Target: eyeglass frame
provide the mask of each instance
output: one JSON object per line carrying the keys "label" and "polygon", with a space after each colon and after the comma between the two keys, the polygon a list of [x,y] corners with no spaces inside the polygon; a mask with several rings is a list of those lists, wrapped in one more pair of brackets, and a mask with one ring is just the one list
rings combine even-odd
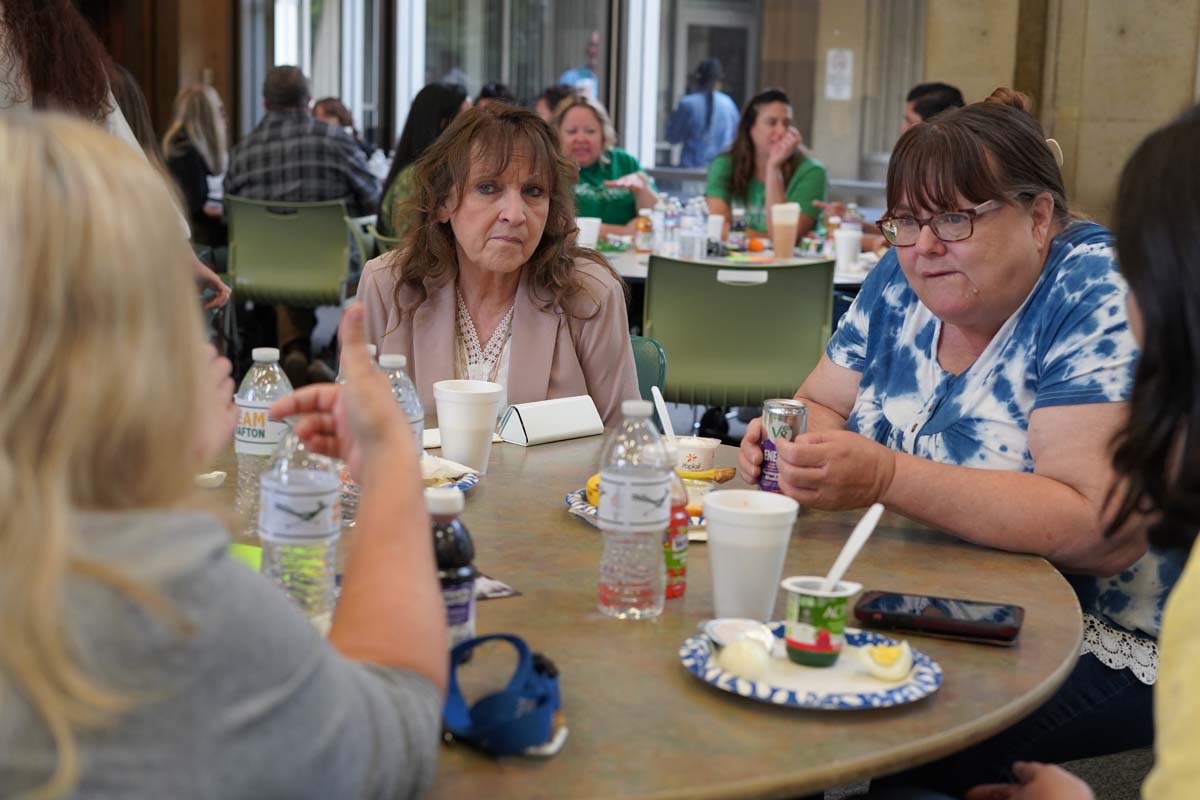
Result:
{"label": "eyeglass frame", "polygon": [[[1003,207],[1004,203],[996,199],[991,199],[972,208],[941,212],[924,219],[918,218],[912,214],[900,216],[896,215],[886,215],[875,222],[877,226],[891,245],[895,247],[908,247],[916,245],[916,240],[909,244],[899,244],[888,238],[883,224],[895,220],[910,219],[918,224],[918,239],[922,228],[929,226],[931,231],[939,241],[950,243],[965,241],[973,236],[974,230],[974,219],[984,213]],[[970,228],[967,235],[958,239],[944,239],[932,224],[934,220],[947,214],[967,214]]]}

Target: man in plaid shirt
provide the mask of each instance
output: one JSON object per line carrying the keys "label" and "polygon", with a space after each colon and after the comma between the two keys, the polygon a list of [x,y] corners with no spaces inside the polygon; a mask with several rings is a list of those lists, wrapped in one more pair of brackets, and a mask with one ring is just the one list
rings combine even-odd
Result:
{"label": "man in plaid shirt", "polygon": [[[309,112],[310,93],[307,79],[296,66],[275,66],[267,73],[262,92],[267,113],[258,126],[231,150],[224,182],[225,195],[293,203],[343,199],[351,216],[370,214],[378,207],[379,182],[369,170],[360,146],[341,127],[316,120]],[[313,310],[277,306],[278,336],[283,356],[281,364],[295,388],[312,381],[333,379],[332,371],[318,359],[309,364],[310,336],[316,320]]]}

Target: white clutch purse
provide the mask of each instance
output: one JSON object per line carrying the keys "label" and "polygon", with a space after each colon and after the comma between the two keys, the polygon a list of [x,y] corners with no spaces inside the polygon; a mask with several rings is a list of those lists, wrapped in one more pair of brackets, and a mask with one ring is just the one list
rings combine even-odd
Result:
{"label": "white clutch purse", "polygon": [[509,406],[502,418],[500,426],[500,436],[503,441],[524,446],[528,446],[600,434],[604,431],[603,423],[591,397],[587,395],[565,398],[560,398]]}

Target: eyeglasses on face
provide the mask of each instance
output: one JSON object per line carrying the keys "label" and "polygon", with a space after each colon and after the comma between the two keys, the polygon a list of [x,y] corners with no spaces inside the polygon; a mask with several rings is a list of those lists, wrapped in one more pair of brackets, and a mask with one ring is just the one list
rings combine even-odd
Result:
{"label": "eyeglasses on face", "polygon": [[945,212],[923,219],[910,215],[885,216],[877,221],[877,225],[891,244],[898,247],[904,247],[916,244],[923,226],[929,225],[935,236],[943,242],[958,242],[972,237],[974,218],[982,214],[1002,207],[1003,203],[997,200],[989,200],[973,208]]}

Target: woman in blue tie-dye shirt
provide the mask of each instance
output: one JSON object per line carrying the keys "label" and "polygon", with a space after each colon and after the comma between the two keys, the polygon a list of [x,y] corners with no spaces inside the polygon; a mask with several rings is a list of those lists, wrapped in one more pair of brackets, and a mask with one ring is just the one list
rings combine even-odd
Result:
{"label": "woman in blue tie-dye shirt", "polygon": [[[923,773],[919,782],[953,792],[1003,774],[1014,758],[1059,761],[1148,745],[1151,740],[1151,697],[1162,601],[1178,573],[1179,563],[1147,550],[1135,520],[1118,537],[1103,536],[1105,499],[1113,478],[1107,445],[1125,420],[1138,351],[1127,325],[1125,285],[1116,270],[1107,230],[1070,214],[1061,173],[1022,97],[1000,89],[993,100],[948,112],[903,134],[893,154],[888,173],[888,212],[880,226],[894,247],[871,274],[818,364],[796,394],[809,405],[809,434],[778,444],[781,484],[787,494],[814,508],[856,508],[876,502],[977,544],[1044,556],[1069,575],[1085,612],[1084,655],[1064,687],[1038,712],[1009,731]],[[743,440],[740,458],[744,478],[754,480],[761,464],[760,425],[755,422]]]}

